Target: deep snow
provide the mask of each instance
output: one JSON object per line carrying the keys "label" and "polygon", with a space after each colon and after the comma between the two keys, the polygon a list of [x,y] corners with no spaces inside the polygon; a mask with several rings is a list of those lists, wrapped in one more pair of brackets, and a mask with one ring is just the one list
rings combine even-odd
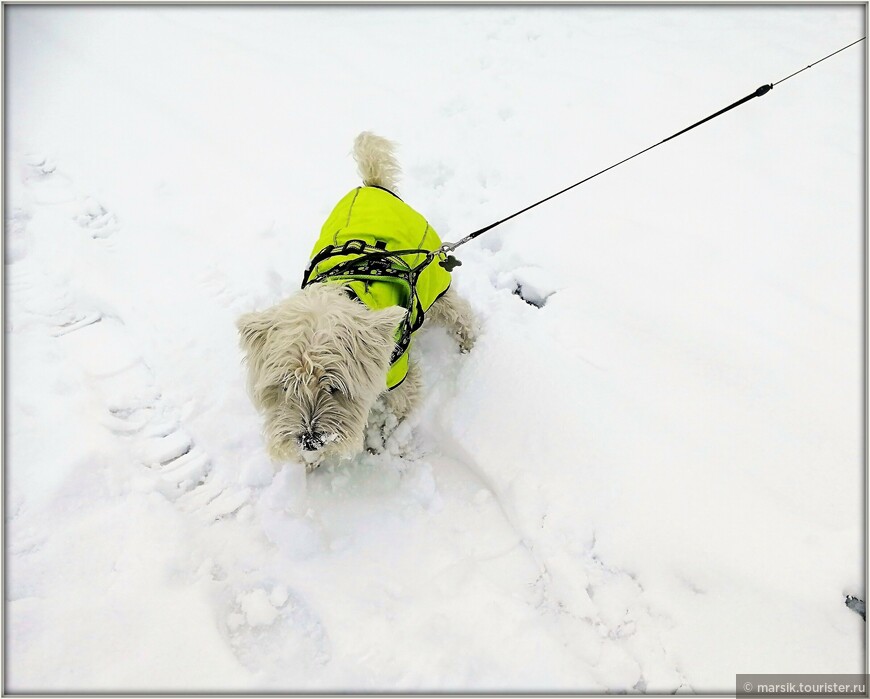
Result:
{"label": "deep snow", "polygon": [[484,330],[472,354],[461,357],[443,331],[424,329],[416,348],[427,382],[425,404],[375,455],[306,477],[299,463],[273,468],[263,451],[257,416],[245,395],[234,319],[295,291],[312,241],[329,209],[357,181],[348,150],[356,133],[368,128],[400,142],[404,196],[449,241],[626,156],[864,34],[863,7],[16,7],[7,7],[6,356],[7,690],[450,689],[617,691],[732,691],[737,672],[863,672],[865,624],[844,602],[848,593],[865,600],[861,436],[861,292],[864,45],[848,50],[743,107],[487,234],[462,250],[454,283],[479,312]]}

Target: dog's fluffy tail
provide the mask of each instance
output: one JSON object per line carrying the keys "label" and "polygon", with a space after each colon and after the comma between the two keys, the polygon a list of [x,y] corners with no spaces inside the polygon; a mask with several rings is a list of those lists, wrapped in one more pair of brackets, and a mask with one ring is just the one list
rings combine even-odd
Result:
{"label": "dog's fluffy tail", "polygon": [[366,131],[359,134],[356,138],[354,144],[353,155],[358,165],[359,173],[365,186],[379,186],[395,192],[401,171],[394,155],[394,144],[388,140]]}

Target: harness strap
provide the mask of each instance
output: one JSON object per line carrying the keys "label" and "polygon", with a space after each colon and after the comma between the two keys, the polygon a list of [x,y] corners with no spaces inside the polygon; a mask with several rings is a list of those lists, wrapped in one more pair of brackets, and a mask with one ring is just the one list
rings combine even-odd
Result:
{"label": "harness strap", "polygon": [[[366,281],[379,281],[385,278],[397,280],[407,287],[406,314],[399,327],[400,334],[390,359],[391,364],[398,360],[406,351],[410,343],[412,333],[419,329],[424,322],[425,314],[416,289],[416,284],[420,274],[441,253],[420,249],[393,251],[386,250],[386,244],[379,242],[372,246],[361,240],[353,239],[338,247],[329,244],[313,258],[304,274],[301,289],[311,284],[331,281]],[[320,263],[331,258],[349,255],[356,256],[312,277],[313,272]],[[425,254],[424,260],[414,268],[409,265],[400,256]]]}

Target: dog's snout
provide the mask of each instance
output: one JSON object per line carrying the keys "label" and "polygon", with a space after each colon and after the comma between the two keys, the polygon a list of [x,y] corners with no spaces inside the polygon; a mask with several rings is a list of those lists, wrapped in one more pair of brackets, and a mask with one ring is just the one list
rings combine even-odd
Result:
{"label": "dog's snout", "polygon": [[321,448],[324,444],[325,440],[322,434],[310,432],[305,432],[299,436],[299,441],[301,448],[305,451],[315,451]]}

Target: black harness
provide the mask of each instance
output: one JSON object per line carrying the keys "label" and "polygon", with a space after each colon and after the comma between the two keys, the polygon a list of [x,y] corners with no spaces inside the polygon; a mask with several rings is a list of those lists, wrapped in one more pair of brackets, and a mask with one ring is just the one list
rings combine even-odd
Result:
{"label": "black harness", "polygon": [[[405,352],[410,344],[412,334],[422,326],[425,314],[415,287],[420,274],[441,253],[419,249],[388,251],[385,244],[381,241],[373,245],[354,238],[339,246],[328,245],[312,259],[303,276],[301,288],[316,283],[361,281],[367,283],[380,281],[398,284],[403,288],[406,314],[399,326],[399,336],[390,359],[391,364],[398,360]],[[312,276],[315,269],[319,264],[333,257],[353,256],[349,259],[337,264],[325,272]],[[419,264],[413,267],[405,261],[402,255],[415,255],[424,254],[426,258]]]}

